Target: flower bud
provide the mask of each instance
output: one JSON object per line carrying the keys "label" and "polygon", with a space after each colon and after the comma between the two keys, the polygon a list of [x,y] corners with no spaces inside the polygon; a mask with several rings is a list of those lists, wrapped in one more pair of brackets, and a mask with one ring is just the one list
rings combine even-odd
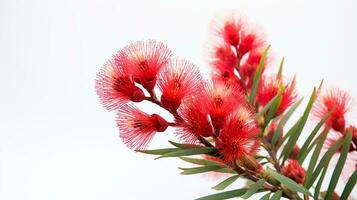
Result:
{"label": "flower bud", "polygon": [[247,169],[251,170],[252,171],[258,172],[258,173],[262,172],[262,166],[253,156],[247,155],[245,155],[240,158],[240,160],[241,164]]}

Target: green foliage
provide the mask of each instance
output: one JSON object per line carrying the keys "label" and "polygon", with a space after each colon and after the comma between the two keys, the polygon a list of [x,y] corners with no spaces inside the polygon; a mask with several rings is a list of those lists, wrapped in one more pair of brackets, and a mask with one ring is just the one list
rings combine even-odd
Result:
{"label": "green foliage", "polygon": [[224,180],[215,186],[211,188],[213,189],[218,190],[223,190],[233,183],[234,182],[241,176],[239,175],[235,175],[233,176],[232,176]]}

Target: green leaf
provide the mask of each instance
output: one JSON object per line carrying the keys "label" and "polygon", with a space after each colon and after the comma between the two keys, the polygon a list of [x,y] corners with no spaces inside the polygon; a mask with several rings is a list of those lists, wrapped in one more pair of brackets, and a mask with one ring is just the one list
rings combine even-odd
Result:
{"label": "green leaf", "polygon": [[239,175],[235,175],[233,176],[232,176],[224,180],[215,186],[211,188],[213,189],[218,190],[223,190],[233,183],[234,182],[241,176]]}
{"label": "green leaf", "polygon": [[298,159],[299,163],[303,163],[304,159],[305,159],[309,152],[307,151],[309,146],[310,146],[311,142],[318,132],[328,118],[331,114],[332,112],[330,111],[325,115],[315,127],[312,132],[311,132],[309,136],[304,143],[302,147],[301,147],[296,159],[297,161]]}
{"label": "green leaf", "polygon": [[349,151],[352,138],[352,129],[347,135],[344,143],[342,151],[340,155],[337,163],[334,170],[332,175],[331,180],[328,187],[325,198],[327,200],[331,200],[332,198],[333,193],[337,184],[343,168],[346,161],[347,155]]}
{"label": "green leaf", "polygon": [[291,135],[281,154],[282,156],[283,154],[283,162],[287,159],[293,150],[294,146],[296,143],[299,137],[300,136],[305,125],[312,107],[316,97],[316,89],[314,88],[309,101],[305,110],[303,114],[299,120],[299,122],[296,128],[290,130],[289,132],[292,131]]}
{"label": "green leaf", "polygon": [[351,176],[346,184],[346,185],[341,195],[340,200],[347,200],[347,199],[352,191],[355,185],[356,185],[357,179],[357,170],[355,170]]}
{"label": "green leaf", "polygon": [[241,198],[246,199],[250,198],[253,195],[260,189],[262,188],[266,181],[263,179],[261,179],[259,180],[253,184],[249,186],[249,188],[246,193],[242,196],[241,197]]}
{"label": "green leaf", "polygon": [[274,102],[275,102],[279,95],[280,94],[276,94],[263,108],[264,109],[262,109],[256,114],[255,119],[259,118],[259,117],[264,115],[270,108]]}
{"label": "green leaf", "polygon": [[292,190],[298,192],[305,194],[309,194],[310,195],[309,191],[304,187],[300,185],[291,179],[280,174],[272,170],[269,170],[270,174],[277,180],[281,183],[283,184]]}
{"label": "green leaf", "polygon": [[194,174],[203,173],[211,171],[214,171],[222,168],[221,166],[215,165],[210,165],[206,166],[193,168],[178,168],[184,171],[180,173],[183,175],[190,175]]}
{"label": "green leaf", "polygon": [[[264,124],[263,129],[264,130],[274,116],[279,107],[282,100],[282,93],[284,90],[284,86],[282,85],[279,86],[279,90],[277,96],[277,97],[274,101],[269,109],[267,116],[266,116]],[[280,87],[281,86],[283,87]]]}
{"label": "green leaf", "polygon": [[283,67],[285,59],[284,56],[281,61],[279,66],[279,70],[277,76],[278,79],[281,79],[282,75]]}
{"label": "green leaf", "polygon": [[255,98],[259,83],[260,79],[262,73],[265,60],[266,60],[267,54],[269,50],[270,46],[268,46],[263,53],[260,60],[259,65],[257,69],[253,78],[253,83],[250,96],[249,97],[249,101],[252,106],[254,103]]}
{"label": "green leaf", "polygon": [[271,198],[269,199],[272,200],[280,200],[282,196],[282,191],[278,190],[280,191],[275,192]]}
{"label": "green leaf", "polygon": [[214,170],[217,172],[224,173],[237,174],[237,172],[230,168],[221,168],[223,169]]}
{"label": "green leaf", "polygon": [[221,163],[209,160],[201,159],[194,158],[184,157],[178,157],[182,160],[193,164],[200,165],[223,165],[225,164]]}
{"label": "green leaf", "polygon": [[318,199],[320,192],[321,187],[325,176],[327,171],[327,168],[324,168],[321,174],[318,182],[315,188],[314,197],[314,199]]}
{"label": "green leaf", "polygon": [[238,189],[224,192],[220,193],[214,194],[207,196],[196,199],[197,200],[220,200],[227,199],[231,198],[238,197],[242,196],[248,190],[245,188],[241,188],[243,189]]}
{"label": "green leaf", "polygon": [[271,192],[268,192],[268,193],[261,197],[260,200],[269,200],[270,198]]}
{"label": "green leaf", "polygon": [[213,153],[217,151],[215,148],[211,147],[195,147],[197,148],[186,149],[182,149],[175,151],[164,154],[154,159],[156,159],[168,157],[172,157],[187,156],[193,155],[204,154]]}
{"label": "green leaf", "polygon": [[306,188],[310,188],[315,181],[318,176],[323,168],[324,167],[328,167],[330,161],[332,157],[338,150],[343,143],[343,138],[341,138],[333,145],[330,147],[321,159],[319,163],[312,174],[308,176],[306,176],[305,186]]}
{"label": "green leaf", "polygon": [[169,153],[180,150],[179,148],[164,148],[166,149],[162,149],[148,150],[135,150],[138,152],[148,154],[157,155],[161,155]]}
{"label": "green leaf", "polygon": [[274,134],[272,140],[272,145],[274,148],[276,143],[283,131],[283,128],[289,119],[301,103],[302,103],[303,99],[302,97],[301,99],[294,104],[282,117],[279,123],[278,124],[277,129]]}
{"label": "green leaf", "polygon": [[314,151],[311,158],[306,172],[305,179],[305,184],[304,182],[305,187],[310,188],[309,184],[307,184],[313,177],[312,178],[313,171],[315,167],[320,154],[322,148],[325,140],[328,133],[328,131],[326,128],[320,135],[318,138],[318,142],[317,143]]}
{"label": "green leaf", "polygon": [[170,142],[173,146],[183,149],[188,149],[197,147],[201,147],[197,145],[187,144],[183,144],[174,142],[169,140],[169,144]]}

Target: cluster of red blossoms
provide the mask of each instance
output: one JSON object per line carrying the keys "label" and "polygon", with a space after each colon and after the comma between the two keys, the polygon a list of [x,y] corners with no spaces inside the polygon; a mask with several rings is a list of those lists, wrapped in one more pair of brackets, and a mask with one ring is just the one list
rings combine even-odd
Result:
{"label": "cluster of red blossoms", "polygon": [[[219,153],[219,160],[230,166],[240,164],[246,169],[258,173],[262,172],[262,167],[256,158],[260,146],[270,146],[280,116],[297,101],[297,93],[295,87],[295,78],[288,80],[280,74],[267,74],[265,70],[270,63],[268,58],[261,64],[263,53],[268,47],[262,35],[240,17],[229,16],[220,21],[214,21],[212,27],[212,34],[214,41],[210,48],[209,61],[213,69],[209,80],[204,79],[195,65],[188,61],[174,56],[169,48],[163,43],[152,40],[139,41],[124,47],[105,63],[98,73],[95,84],[96,90],[101,102],[107,110],[117,112],[117,122],[120,132],[120,137],[129,148],[136,150],[146,149],[156,132],[163,132],[170,126],[175,127],[175,134],[183,142],[188,144],[215,147]],[[343,91],[336,89],[327,90],[326,94],[320,90],[313,111],[317,118],[323,118],[328,112],[333,111],[325,124],[327,129],[332,129],[338,132],[343,138],[350,129],[353,133],[353,143],[351,143],[351,153],[356,152],[357,136],[357,129],[353,126],[347,126],[345,115],[350,108],[351,98]],[[294,159],[299,150],[297,144],[291,154],[288,162],[277,167],[282,174],[301,184],[304,183],[305,171],[299,162]],[[264,120],[255,118],[256,114],[264,108],[279,92],[283,88],[280,103],[274,115],[275,121],[270,123],[265,132]],[[133,104],[141,101],[147,101],[158,105],[170,112],[174,116],[174,121],[170,122],[157,114],[147,114]],[[253,102],[248,101],[248,97],[252,93],[254,80],[257,70],[262,64],[261,74],[256,92],[256,96]]]}

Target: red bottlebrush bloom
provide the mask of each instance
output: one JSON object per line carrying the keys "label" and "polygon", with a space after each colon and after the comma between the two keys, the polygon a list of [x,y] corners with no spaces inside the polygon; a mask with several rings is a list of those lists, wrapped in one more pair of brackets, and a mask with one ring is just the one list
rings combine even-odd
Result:
{"label": "red bottlebrush bloom", "polygon": [[242,17],[234,15],[233,13],[229,13],[228,15],[224,15],[218,16],[214,18],[211,24],[211,29],[212,29],[214,34],[215,34],[222,39],[229,45],[235,46],[236,48],[240,41],[240,33],[243,26],[243,22]]}
{"label": "red bottlebrush bloom", "polygon": [[289,160],[288,164],[283,167],[282,170],[281,169],[283,175],[295,181],[296,183],[303,184],[305,179],[305,171],[304,169],[297,160]]}
{"label": "red bottlebrush bloom", "polygon": [[117,109],[129,101],[139,102],[145,99],[145,96],[142,90],[136,86],[132,78],[127,71],[127,70],[117,63],[113,61],[107,61],[101,69],[97,74],[95,85],[96,91],[99,97],[101,102],[107,110],[111,111]]}
{"label": "red bottlebrush bloom", "polygon": [[333,89],[328,89],[319,94],[313,108],[313,113],[316,117],[320,119],[324,117],[328,112],[333,111],[329,118],[326,120],[325,124],[329,126],[333,129],[339,132],[343,133],[345,129],[346,124],[345,117],[346,113],[349,111],[352,101],[351,97],[345,91],[335,88],[331,88]]}
{"label": "red bottlebrush bloom", "polygon": [[258,126],[252,117],[251,110],[243,105],[238,107],[236,111],[228,117],[216,141],[216,147],[223,155],[223,159],[227,162],[232,162],[238,159],[239,160],[246,156],[255,156],[259,146],[259,140],[257,136],[260,130]]}
{"label": "red bottlebrush bloom", "polygon": [[161,68],[167,63],[172,55],[171,50],[164,44],[160,42],[152,40],[146,40],[144,41],[139,41],[135,43],[129,45],[123,48],[115,58],[115,60],[132,73],[134,77],[137,82],[143,85],[143,87],[149,90],[153,89],[156,83],[156,77]]}
{"label": "red bottlebrush bloom", "polygon": [[145,149],[149,143],[152,139],[156,132],[161,132],[165,131],[168,126],[168,122],[166,122],[163,118],[156,114],[149,115],[141,111],[136,107],[134,105],[126,104],[119,109],[117,119],[116,121],[120,131],[120,136],[126,145],[131,149]]}
{"label": "red bottlebrush bloom", "polygon": [[190,96],[198,92],[199,88],[203,89],[201,85],[202,83],[202,79],[200,75],[199,70],[192,64],[185,60],[176,58],[170,61],[163,69],[160,73],[158,81],[158,85],[162,92],[161,101],[162,106],[170,110],[177,110],[181,103],[184,97]]}
{"label": "red bottlebrush bloom", "polygon": [[222,74],[227,73],[227,75],[233,75],[234,77],[234,68],[238,61],[238,59],[236,55],[233,51],[231,47],[229,45],[222,43],[218,43],[213,49],[209,56],[211,60],[210,59],[210,64],[214,67],[216,72],[217,71]]}
{"label": "red bottlebrush bloom", "polygon": [[182,105],[178,110],[179,115],[183,118],[184,123],[179,123],[176,133],[183,141],[190,143],[198,143],[197,137],[201,136],[206,137],[212,136],[213,132],[212,126],[209,120],[208,112],[202,103],[202,97],[194,97],[185,100]]}
{"label": "red bottlebrush bloom", "polygon": [[282,94],[282,99],[280,104],[275,114],[276,116],[281,114],[282,113],[290,106],[296,101],[297,95],[295,88],[295,78],[290,82],[283,83],[285,81],[278,77],[265,77],[263,76],[260,83],[257,93],[257,101],[260,105],[264,107],[268,102],[278,94],[280,84],[284,84],[284,90]]}
{"label": "red bottlebrush bloom", "polygon": [[207,98],[204,98],[205,103],[209,112],[212,122],[213,127],[217,130],[222,129],[225,119],[238,104],[243,102],[243,96],[241,92],[241,88],[236,84],[229,84],[226,82],[222,82],[218,80],[214,80],[214,81],[206,85]]}
{"label": "red bottlebrush bloom", "polygon": [[264,46],[265,45],[265,41],[262,39],[262,35],[261,37],[256,30],[252,31],[252,30],[249,31],[247,30],[241,32],[241,40],[238,49],[238,57],[243,57],[246,53],[251,52],[256,49],[258,49]]}

